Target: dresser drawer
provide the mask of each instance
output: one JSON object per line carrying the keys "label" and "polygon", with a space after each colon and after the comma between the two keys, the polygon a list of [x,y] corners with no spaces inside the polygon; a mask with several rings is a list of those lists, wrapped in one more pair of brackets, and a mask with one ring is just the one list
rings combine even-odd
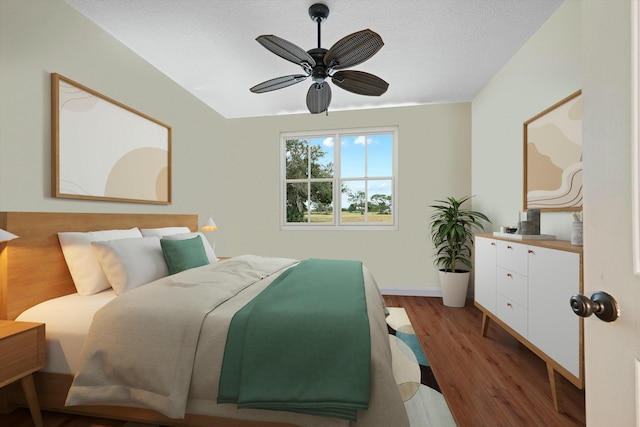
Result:
{"label": "dresser drawer", "polygon": [[502,295],[498,294],[497,297],[497,312],[499,318],[510,327],[523,337],[527,337],[527,309]]}
{"label": "dresser drawer", "polygon": [[527,277],[507,269],[501,267],[497,267],[497,292],[509,299],[524,307],[528,307],[528,281]]}
{"label": "dresser drawer", "polygon": [[513,271],[522,275],[527,276],[528,272],[528,245],[521,244],[503,241],[497,241],[497,266]]}

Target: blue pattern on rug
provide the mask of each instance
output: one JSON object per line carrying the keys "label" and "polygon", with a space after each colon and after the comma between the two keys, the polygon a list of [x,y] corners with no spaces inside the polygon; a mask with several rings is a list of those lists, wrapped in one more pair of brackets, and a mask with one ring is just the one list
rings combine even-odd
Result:
{"label": "blue pattern on rug", "polygon": [[428,361],[424,353],[417,337],[415,334],[409,334],[398,331],[395,331],[395,336],[400,339],[410,347],[416,357],[418,363],[425,366],[430,366]]}
{"label": "blue pattern on rug", "polygon": [[422,348],[416,335],[402,332],[394,329],[389,325],[387,325],[389,333],[397,338],[407,345],[411,350],[419,366],[421,375],[420,378],[420,384],[432,388],[441,394],[441,390],[434,375],[428,360]]}
{"label": "blue pattern on rug", "polygon": [[394,374],[409,417],[411,427],[456,427],[455,422],[434,375],[427,357],[404,309],[389,307],[390,314],[387,318],[388,329],[393,357]]}

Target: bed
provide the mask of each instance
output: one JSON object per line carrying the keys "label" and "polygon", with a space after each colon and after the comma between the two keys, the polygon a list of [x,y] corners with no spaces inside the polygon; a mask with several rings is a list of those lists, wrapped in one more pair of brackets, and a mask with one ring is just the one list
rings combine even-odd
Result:
{"label": "bed", "polygon": [[[366,268],[362,269],[366,285],[366,308],[371,334],[371,380],[369,409],[357,411],[357,421],[350,421],[340,418],[278,410],[254,409],[239,409],[231,403],[217,403],[205,381],[219,381],[220,370],[209,367],[210,363],[202,361],[204,350],[194,354],[195,361],[184,414],[167,416],[162,410],[118,405],[88,404],[65,406],[65,401],[74,378],[83,362],[78,353],[86,341],[96,340],[85,336],[91,325],[89,321],[99,309],[109,302],[119,298],[113,290],[107,289],[87,297],[78,295],[60,247],[57,233],[71,231],[79,232],[137,227],[141,229],[181,226],[197,232],[198,222],[196,215],[166,214],[131,214],[2,212],[0,216],[0,227],[19,236],[0,255],[0,265],[5,267],[0,274],[1,318],[34,321],[45,321],[47,325],[48,353],[47,367],[34,375],[40,404],[43,409],[173,426],[396,426],[408,425],[405,409],[391,371],[391,360],[382,300],[376,287]],[[231,317],[257,295],[291,266],[285,265],[261,281],[259,285],[240,292],[242,298],[225,302],[202,322],[202,332],[207,331],[207,324],[215,325],[225,338]],[[240,257],[219,264],[199,267],[175,275],[224,274],[220,271],[232,269],[233,263],[247,263],[247,259]],[[19,387],[8,387],[4,391],[10,401],[25,405]],[[72,332],[64,331],[65,323],[78,329]],[[74,313],[73,322],[68,315],[54,317],[60,313]],[[74,308],[80,300],[83,308]],[[261,261],[249,258],[253,262]]]}

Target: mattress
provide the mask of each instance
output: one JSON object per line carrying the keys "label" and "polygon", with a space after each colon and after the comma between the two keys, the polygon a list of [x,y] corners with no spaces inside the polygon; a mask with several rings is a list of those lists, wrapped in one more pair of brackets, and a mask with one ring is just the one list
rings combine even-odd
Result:
{"label": "mattress", "polygon": [[46,372],[72,374],[77,371],[81,349],[90,326],[95,312],[117,296],[112,288],[93,295],[83,296],[76,293],[52,299],[39,304],[28,309],[19,315],[16,319],[18,321],[46,323],[47,355],[46,365],[42,370]]}

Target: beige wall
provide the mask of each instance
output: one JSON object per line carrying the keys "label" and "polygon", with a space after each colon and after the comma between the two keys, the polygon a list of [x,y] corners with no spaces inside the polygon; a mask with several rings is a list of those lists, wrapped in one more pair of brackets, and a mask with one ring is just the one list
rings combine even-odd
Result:
{"label": "beige wall", "polygon": [[[452,195],[475,194],[474,207],[488,213],[495,227],[514,223],[522,200],[522,122],[580,87],[580,18],[578,2],[566,2],[471,104],[459,104],[338,112],[322,115],[297,115],[225,120],[62,1],[0,0],[0,210],[23,211],[192,212],[201,215],[201,224],[208,215],[213,213],[220,230],[211,236],[220,255],[234,255],[242,253],[304,257],[360,258],[372,269],[381,287],[395,287],[397,292],[428,293],[439,286],[427,229],[430,202]],[[167,206],[54,199],[50,197],[50,162],[49,73],[57,72],[173,126],[173,205]],[[279,225],[279,132],[290,131],[378,126],[399,125],[399,230],[382,232],[281,231]],[[544,214],[542,230],[568,239],[570,219],[567,214]]]}
{"label": "beige wall", "polygon": [[[43,211],[191,213],[200,214],[201,224],[210,213],[216,211],[220,194],[224,191],[220,152],[225,150],[226,126],[224,119],[61,0],[0,0],[0,211]],[[50,75],[56,72],[172,126],[173,138],[173,204],[168,206],[58,199],[50,198]]]}
{"label": "beige wall", "polygon": [[[229,222],[232,238],[228,239],[227,245],[230,255],[244,252],[295,257],[324,257],[360,259],[371,269],[381,287],[400,287],[394,292],[401,292],[410,287],[412,292],[423,291],[416,288],[439,288],[437,273],[432,263],[432,249],[427,230],[429,207],[433,200],[469,194],[471,173],[470,103],[445,105],[337,112],[325,116],[305,114],[263,118],[237,119],[229,121],[230,146],[234,147],[228,160],[234,167],[229,173],[229,185],[237,194],[233,201],[233,220]],[[395,231],[280,231],[279,202],[280,192],[279,133],[288,131],[354,128],[386,125],[399,125],[398,194],[398,211],[399,229]]]}
{"label": "beige wall", "polygon": [[[209,214],[213,214],[220,231],[210,236],[220,256],[248,253],[302,257],[312,256],[362,259],[373,270],[381,287],[398,287],[417,293],[440,286],[431,259],[432,250],[427,233],[428,207],[432,199],[469,194],[471,185],[471,133],[470,104],[463,104],[331,113],[327,116],[299,115],[250,119],[226,120],[203,104],[61,0],[0,0],[0,210],[18,211],[161,212],[198,213],[202,224]],[[53,71],[59,73],[172,126],[173,132],[173,204],[169,206],[56,199],[50,197],[50,97],[49,76]],[[400,128],[399,177],[399,230],[385,232],[282,232],[279,226],[279,132],[284,131],[361,127],[397,124]]]}
{"label": "beige wall", "polygon": [[[581,88],[581,27],[580,2],[571,0],[562,4],[540,29],[495,77],[490,82],[473,101],[472,147],[472,191],[475,196],[473,207],[488,213],[493,222],[494,231],[502,225],[515,225],[523,205],[523,122],[527,120]],[[572,217],[569,212],[541,213],[541,233],[552,234],[562,239],[570,239]]]}

